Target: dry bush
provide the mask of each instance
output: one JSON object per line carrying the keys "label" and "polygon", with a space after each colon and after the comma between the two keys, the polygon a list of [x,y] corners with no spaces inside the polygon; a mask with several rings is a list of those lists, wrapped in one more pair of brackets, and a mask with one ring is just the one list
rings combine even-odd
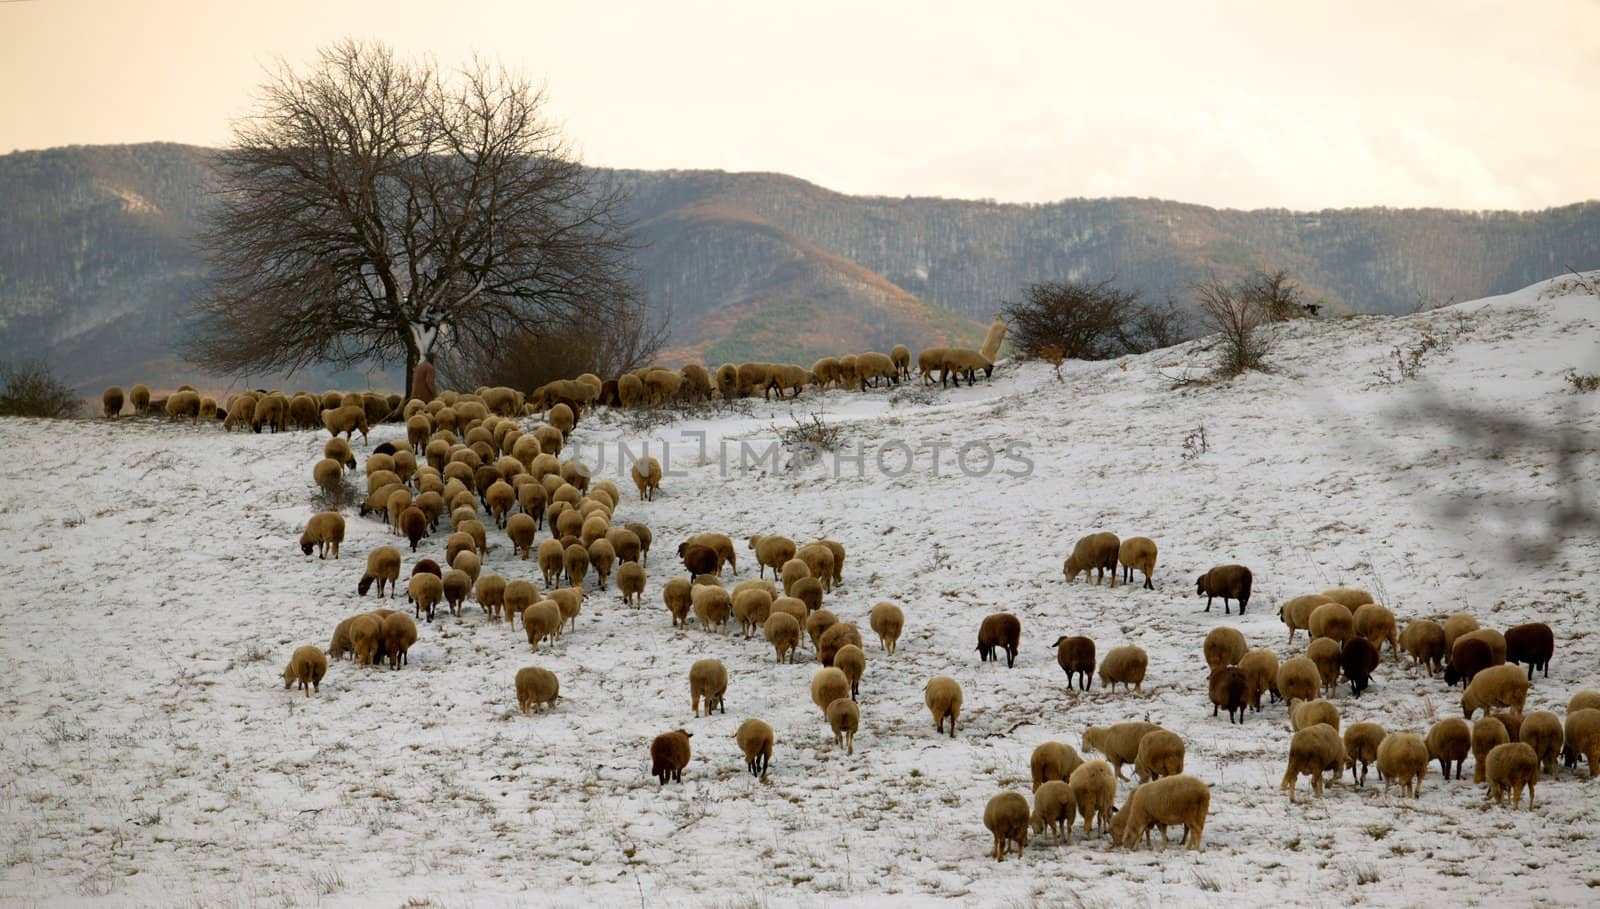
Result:
{"label": "dry bush", "polygon": [[80,415],[82,404],[72,389],[59,380],[44,363],[9,364],[0,368],[0,416],[40,417],[45,418],[70,418]]}

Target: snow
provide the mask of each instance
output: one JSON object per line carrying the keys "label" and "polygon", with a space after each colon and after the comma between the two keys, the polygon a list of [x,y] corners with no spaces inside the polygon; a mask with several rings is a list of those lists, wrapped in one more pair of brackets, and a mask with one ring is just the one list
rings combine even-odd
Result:
{"label": "snow", "polygon": [[[1287,597],[1343,583],[1372,589],[1404,621],[1467,609],[1493,628],[1547,620],[1559,639],[1549,678],[1536,679],[1528,708],[1563,710],[1572,692],[1600,686],[1593,526],[1552,536],[1551,516],[1594,490],[1598,395],[1569,395],[1562,373],[1600,368],[1600,300],[1568,280],[1407,318],[1359,317],[1283,325],[1273,373],[1173,389],[1172,376],[1202,374],[1208,355],[1199,343],[1114,362],[1012,366],[974,388],[810,394],[788,403],[752,401],[649,428],[638,414],[588,416],[574,436],[586,459],[669,442],[671,471],[657,500],[641,504],[624,475],[617,520],[644,520],[656,534],[643,610],[591,588],[576,633],[531,655],[521,630],[487,622],[475,606],[426,626],[403,671],[333,664],[318,696],[283,690],[280,673],[295,645],[326,642],[340,618],[379,605],[354,593],[367,550],[395,538],[353,512],[339,561],[301,557],[295,542],[315,503],[310,474],[324,434],[249,435],[138,421],[0,421],[9,456],[0,467],[0,647],[11,695],[0,701],[0,902],[9,905],[814,906],[837,905],[1370,905],[1589,904],[1600,883],[1600,781],[1542,781],[1534,812],[1485,807],[1483,787],[1442,780],[1435,764],[1417,801],[1345,781],[1295,806],[1278,790],[1289,736],[1281,703],[1234,725],[1211,716],[1199,643],[1210,628],[1232,623],[1255,645],[1292,655],[1275,607]],[[659,595],[680,539],[710,529],[736,537],[743,580],[755,562],[743,539],[756,532],[840,539],[849,550],[842,587],[824,605],[862,628],[869,659],[854,757],[837,748],[808,692],[815,664],[776,665],[766,641],[672,629]],[[1101,837],[1058,847],[1034,837],[1023,860],[992,861],[982,806],[1000,788],[1028,790],[1030,750],[1047,739],[1079,746],[1085,726],[1149,717],[1188,742],[1187,770],[1214,787],[1205,853],[1113,850]],[[1416,731],[1455,713],[1459,692],[1387,658],[1366,696],[1336,698],[1345,719]],[[1151,536],[1162,547],[1154,591],[1063,583],[1060,564],[1078,535],[1100,529]],[[739,467],[739,443],[756,447],[816,411],[868,454],[860,472]],[[1051,642],[1074,632],[1151,653],[1143,694],[1068,691]],[[1238,561],[1255,569],[1256,591],[1245,616],[1204,613],[1191,580],[1210,565]],[[1018,613],[1025,628],[1017,668],[977,661],[976,625],[997,610]],[[963,476],[956,449],[969,442],[1024,443],[1031,474]],[[731,671],[726,715],[690,717],[687,667],[705,655]],[[530,663],[556,671],[565,698],[551,714],[524,718],[515,709],[513,674]],[[683,784],[659,787],[649,773],[649,738],[679,726],[696,733]],[[937,673],[958,678],[966,700],[957,737],[935,736],[920,690]],[[769,782],[752,780],[731,736],[747,716],[762,716],[778,733]],[[896,655],[883,655],[865,617],[880,599],[902,604],[908,624]],[[1425,332],[1442,339],[1413,380],[1376,378]],[[494,529],[485,571],[537,577]],[[898,439],[917,452],[916,471],[886,476],[875,454]],[[1513,437],[1471,435],[1488,413],[1524,421]],[[1539,433],[1575,433],[1566,469]],[[1209,450],[1187,457],[1183,440],[1203,423]],[[1445,406],[1472,408],[1477,423],[1444,421]],[[705,432],[711,456],[699,459],[690,432]],[[442,552],[443,534],[405,561]],[[731,444],[729,468],[719,467],[718,439]]]}

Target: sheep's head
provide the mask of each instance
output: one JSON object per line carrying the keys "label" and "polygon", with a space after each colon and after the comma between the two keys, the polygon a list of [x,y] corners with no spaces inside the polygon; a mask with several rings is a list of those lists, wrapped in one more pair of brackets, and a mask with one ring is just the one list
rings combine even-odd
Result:
{"label": "sheep's head", "polygon": [[314,544],[308,541],[307,537],[304,535],[300,538],[299,545],[304,555],[309,556],[314,548]]}
{"label": "sheep's head", "polygon": [[1206,575],[1202,575],[1197,578],[1196,586],[1197,588],[1197,594],[1205,594],[1205,587]]}
{"label": "sheep's head", "polygon": [[1444,679],[1449,686],[1455,686],[1462,678],[1461,673],[1452,665],[1447,665],[1444,672]]}

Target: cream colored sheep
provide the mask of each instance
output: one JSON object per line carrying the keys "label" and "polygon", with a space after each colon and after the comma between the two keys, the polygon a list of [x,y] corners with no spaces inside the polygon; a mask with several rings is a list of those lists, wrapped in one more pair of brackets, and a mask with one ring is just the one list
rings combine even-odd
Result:
{"label": "cream colored sheep", "polygon": [[1162,728],[1157,724],[1141,721],[1129,721],[1115,724],[1109,727],[1091,726],[1085,730],[1082,741],[1083,751],[1092,751],[1102,754],[1111,765],[1118,780],[1123,779],[1122,766],[1136,762],[1140,743],[1145,735]]}
{"label": "cream colored sheep", "polygon": [[805,563],[812,577],[819,581],[824,591],[831,591],[833,587],[835,560],[832,548],[820,542],[811,542],[802,546],[797,550],[795,558]]}
{"label": "cream colored sheep", "polygon": [[[845,644],[836,649],[830,664],[844,671],[850,682],[852,700],[858,699],[860,682],[864,674],[867,663],[865,655],[859,644]],[[830,634],[844,627],[844,623],[840,623],[829,630]]]}
{"label": "cream colored sheep", "polygon": [[1144,574],[1143,589],[1154,589],[1152,579],[1158,552],[1156,544],[1148,537],[1137,536],[1120,541],[1118,557],[1125,583],[1133,583],[1133,571],[1137,570]]}
{"label": "cream colored sheep", "polygon": [[646,457],[631,466],[630,473],[639,493],[640,500],[652,500],[659,489],[662,477],[662,469],[658,460],[653,457]]}
{"label": "cream colored sheep", "polygon": [[1256,711],[1261,710],[1261,698],[1263,694],[1276,693],[1276,680],[1279,667],[1279,662],[1275,653],[1271,649],[1262,648],[1249,651],[1236,665],[1246,673],[1251,708]]}
{"label": "cream colored sheep", "polygon": [[1563,762],[1570,768],[1575,768],[1580,757],[1587,761],[1590,780],[1600,774],[1600,709],[1586,707],[1569,711],[1563,731],[1564,745],[1562,752]]}
{"label": "cream colored sheep", "polygon": [[1116,786],[1118,777],[1110,764],[1102,760],[1093,760],[1083,764],[1073,771],[1068,781],[1078,812],[1082,818],[1085,839],[1090,837],[1095,826],[1103,833],[1108,831],[1111,816],[1115,809]]}
{"label": "cream colored sheep", "polygon": [[1333,780],[1341,778],[1345,767],[1346,751],[1337,731],[1328,725],[1319,723],[1296,731],[1291,739],[1288,763],[1279,789],[1288,789],[1290,802],[1295,803],[1296,782],[1301,774],[1311,775],[1313,795],[1320,799],[1324,785],[1324,772],[1333,771]]}
{"label": "cream colored sheep", "polygon": [[1130,686],[1136,691],[1142,691],[1142,685],[1148,665],[1148,656],[1143,649],[1133,645],[1123,645],[1111,649],[1102,660],[1098,671],[1102,688],[1109,686],[1114,691],[1117,684],[1123,684],[1125,689]]}
{"label": "cream colored sheep", "polygon": [[1569,713],[1584,709],[1600,709],[1600,691],[1584,690],[1574,694],[1568,702],[1567,709]]}
{"label": "cream colored sheep", "polygon": [[749,548],[755,552],[760,571],[759,576],[764,577],[764,571],[770,567],[776,572],[782,568],[786,562],[794,558],[797,548],[793,541],[784,536],[755,534],[749,538]]}
{"label": "cream colored sheep", "polygon": [[1047,741],[1037,746],[1029,757],[1033,791],[1037,792],[1048,781],[1067,781],[1077,767],[1082,765],[1083,761],[1076,750],[1071,745],[1059,742]]}
{"label": "cream colored sheep", "polygon": [[583,597],[583,590],[578,587],[566,587],[549,591],[544,595],[549,599],[555,601],[559,607],[561,626],[570,626],[572,630],[576,631],[576,618],[581,612]]}
{"label": "cream colored sheep", "polygon": [[1105,532],[1088,534],[1078,540],[1072,552],[1063,564],[1063,573],[1068,583],[1073,583],[1079,573],[1083,573],[1087,581],[1090,574],[1098,572],[1095,581],[1098,586],[1104,579],[1107,571],[1111,571],[1111,588],[1117,585],[1117,570],[1120,541],[1116,534]]}
{"label": "cream colored sheep", "polygon": [[533,652],[538,653],[539,643],[548,637],[552,642],[558,637],[562,622],[559,605],[553,600],[543,599],[525,609],[521,616],[527,640]]}
{"label": "cream colored sheep", "polygon": [[1429,762],[1428,751],[1423,738],[1413,733],[1397,733],[1388,734],[1380,744],[1377,751],[1377,765],[1380,776],[1385,780],[1385,794],[1391,785],[1399,783],[1402,797],[1420,797],[1422,781],[1426,774]]}
{"label": "cream colored sheep", "polygon": [[1472,731],[1467,722],[1459,718],[1445,718],[1433,724],[1424,740],[1431,761],[1438,761],[1445,780],[1452,779],[1451,765],[1455,766],[1453,779],[1459,780],[1464,762],[1472,747]]}
{"label": "cream colored sheep", "polygon": [[645,587],[646,579],[645,571],[637,562],[629,561],[622,564],[617,572],[617,584],[625,605],[636,607],[642,605],[642,595]]}
{"label": "cream colored sheep", "polygon": [[1246,640],[1238,629],[1226,626],[1219,626],[1208,632],[1203,641],[1203,656],[1210,672],[1237,664],[1249,650]]}
{"label": "cream colored sheep", "polygon": [[377,595],[382,598],[387,584],[389,598],[393,598],[401,566],[402,556],[398,550],[390,546],[379,546],[372,550],[367,557],[365,571],[358,584],[358,595],[365,596],[375,581],[377,585]]}
{"label": "cream colored sheep", "polygon": [[1283,662],[1279,667],[1276,679],[1276,685],[1280,698],[1287,700],[1299,699],[1308,701],[1315,699],[1321,687],[1322,678],[1316,665],[1312,660],[1302,656],[1292,658]]}
{"label": "cream colored sheep", "polygon": [[1492,715],[1473,723],[1472,730],[1471,746],[1475,764],[1474,783],[1480,784],[1486,782],[1486,767],[1487,755],[1494,747],[1509,742],[1510,738],[1505,724]]}
{"label": "cream colored sheep", "polygon": [[1503,805],[1505,796],[1509,792],[1513,798],[1513,809],[1520,807],[1522,789],[1525,784],[1529,794],[1529,812],[1533,810],[1536,784],[1539,780],[1539,759],[1533,748],[1521,741],[1497,745],[1489,752],[1486,763],[1486,774],[1488,785],[1488,795],[1499,805]]}
{"label": "cream colored sheep", "polygon": [[700,716],[700,701],[703,696],[706,704],[706,716],[710,716],[715,709],[725,714],[725,695],[728,684],[728,672],[720,661],[713,658],[704,658],[692,664],[689,674],[689,683],[692,707],[695,718]]}
{"label": "cream colored sheep", "polygon": [[1284,603],[1280,609],[1279,616],[1289,630],[1289,643],[1293,643],[1295,632],[1299,630],[1309,630],[1310,616],[1317,607],[1333,601],[1319,594],[1294,597]]}
{"label": "cream colored sheep", "polygon": [[1329,637],[1317,637],[1307,647],[1304,657],[1316,664],[1321,680],[1320,691],[1330,697],[1335,694],[1339,681],[1341,656],[1344,650],[1339,642]]}
{"label": "cream colored sheep", "polygon": [[379,646],[383,620],[370,614],[363,614],[353,618],[349,628],[350,646],[355,662],[360,665],[372,665]]}
{"label": "cream colored sheep", "polygon": [[1470,719],[1477,710],[1482,709],[1487,713],[1489,709],[1497,707],[1506,708],[1519,713],[1523,711],[1530,685],[1529,680],[1519,665],[1510,664],[1490,667],[1479,671],[1468,685],[1461,698],[1461,705],[1465,719]]}
{"label": "cream colored sheep", "polygon": [[1326,724],[1337,732],[1340,727],[1341,717],[1338,708],[1327,700],[1315,700],[1305,701],[1292,698],[1289,702],[1289,711],[1292,730],[1297,731],[1305,729],[1317,724]]}
{"label": "cream colored sheep", "polygon": [[679,576],[671,579],[662,587],[664,604],[673,618],[673,628],[684,624],[692,606],[692,584],[689,578]]}
{"label": "cream colored sheep", "polygon": [[148,387],[142,384],[134,384],[129,391],[129,402],[137,415],[143,416],[147,415],[150,405],[150,391]]}
{"label": "cream colored sheep", "polygon": [[579,543],[575,542],[567,546],[563,554],[563,570],[570,585],[582,586],[590,567],[589,551]]}
{"label": "cream colored sheep", "polygon": [[1035,835],[1040,835],[1048,829],[1051,834],[1053,844],[1059,844],[1064,837],[1067,844],[1071,845],[1072,829],[1076,814],[1076,802],[1069,784],[1062,779],[1056,779],[1035,786],[1033,811],[1030,818],[1030,828]]}
{"label": "cream colored sheep", "polygon": [[1380,649],[1387,641],[1392,657],[1399,660],[1399,645],[1396,621],[1392,612],[1384,606],[1371,602],[1357,606],[1353,613],[1354,625],[1354,633]]}
{"label": "cream colored sheep", "polygon": [[725,633],[728,620],[731,613],[731,598],[727,590],[719,586],[707,584],[695,584],[691,591],[691,599],[695,615],[702,629],[709,631],[714,630]]}
{"label": "cream colored sheep", "polygon": [[1443,663],[1448,655],[1444,630],[1438,623],[1427,619],[1410,621],[1400,635],[1400,645],[1413,657],[1413,666],[1424,666],[1431,677],[1442,671]]}
{"label": "cream colored sheep", "polygon": [[505,525],[506,533],[513,546],[513,554],[520,559],[526,560],[530,558],[537,533],[537,528],[534,519],[524,512],[510,516]]}
{"label": "cream colored sheep", "polygon": [[369,424],[364,408],[359,405],[351,405],[321,412],[322,423],[332,436],[344,435],[352,440],[355,431],[362,432],[364,443],[368,440]]}
{"label": "cream colored sheep", "polygon": [[558,539],[548,539],[541,542],[537,551],[537,556],[544,585],[551,586],[556,582],[564,567],[565,548]]}
{"label": "cream colored sheep", "polygon": [[853,740],[859,728],[860,718],[859,709],[855,701],[849,698],[838,698],[831,702],[825,710],[825,715],[834,735],[835,745],[845,745],[848,755],[853,755]]}
{"label": "cream colored sheep", "polygon": [[[383,650],[387,653],[391,669],[398,670],[402,664],[408,664],[408,651],[418,638],[418,630],[413,619],[398,612],[383,615],[380,636]],[[388,611],[377,609],[374,614]]]}
{"label": "cream colored sheep", "polygon": [[1134,772],[1143,783],[1164,777],[1183,773],[1186,746],[1180,736],[1165,729],[1156,729],[1147,733],[1140,738],[1134,765]]}
{"label": "cream colored sheep", "polygon": [[818,645],[821,637],[829,627],[838,622],[837,618],[830,610],[821,609],[810,612],[804,622],[804,627],[810,639],[814,650]]}
{"label": "cream colored sheep", "polygon": [[343,472],[344,468],[339,462],[329,458],[323,458],[313,465],[313,478],[315,485],[327,493],[336,493],[344,485]]}
{"label": "cream colored sheep", "polygon": [[1195,777],[1179,774],[1141,785],[1129,796],[1122,845],[1132,849],[1152,826],[1161,830],[1164,849],[1168,844],[1167,825],[1182,824],[1189,850],[1204,851],[1203,834],[1209,811],[1210,791],[1207,785]]}
{"label": "cream colored sheep", "polygon": [[298,541],[303,554],[309,556],[313,548],[317,549],[319,559],[326,559],[330,550],[334,559],[338,559],[340,546],[345,534],[345,519],[336,511],[325,511],[312,515]]}
{"label": "cream colored sheep", "polygon": [[616,562],[616,554],[614,549],[606,539],[595,539],[588,547],[587,552],[589,563],[596,573],[598,585],[601,590],[607,589],[607,582]]}
{"label": "cream colored sheep", "polygon": [[903,632],[904,622],[904,613],[897,605],[887,602],[879,602],[873,608],[869,616],[869,626],[879,636],[881,649],[891,655],[895,652],[898,639]]}
{"label": "cream colored sheep", "polygon": [[[480,606],[491,620],[498,621],[505,603],[505,593],[508,585],[505,578],[497,574],[482,574],[476,583],[474,596]],[[511,616],[507,613],[506,618],[510,620]]]}
{"label": "cream colored sheep", "polygon": [[1343,642],[1354,634],[1354,621],[1353,612],[1338,602],[1324,604],[1316,608],[1311,615],[1309,631],[1313,639],[1323,637],[1332,639],[1342,646]]}
{"label": "cream colored sheep", "polygon": [[1382,726],[1374,722],[1358,722],[1346,727],[1343,736],[1347,760],[1357,785],[1363,787],[1369,767],[1377,761],[1377,750],[1386,734]]}
{"label": "cream colored sheep", "polygon": [[773,612],[768,618],[764,626],[765,637],[774,647],[777,662],[793,662],[798,648],[801,628],[799,622],[793,615],[783,612]]}
{"label": "cream colored sheep", "polygon": [[785,595],[791,595],[794,585],[803,579],[811,577],[811,572],[805,562],[797,558],[793,558],[781,565],[780,579]]}
{"label": "cream colored sheep", "polygon": [[432,621],[435,608],[443,598],[444,592],[441,576],[429,573],[418,573],[412,575],[408,583],[408,599],[414,603],[414,616],[421,618],[425,612],[428,622]]}
{"label": "cream colored sheep", "polygon": [[746,588],[741,590],[736,588],[732,595],[732,615],[739,620],[741,631],[747,639],[758,629],[763,628],[770,614],[773,597],[767,590],[759,588]]}
{"label": "cream colored sheep", "polygon": [[294,649],[290,660],[283,673],[285,690],[297,684],[308,699],[314,690],[320,693],[320,681],[325,675],[328,667],[327,656],[316,645],[303,645]]}
{"label": "cream colored sheep", "polygon": [[1009,850],[1010,844],[1015,843],[1017,855],[1021,857],[1026,847],[1031,813],[1026,799],[1018,793],[1008,791],[997,794],[990,799],[985,808],[984,823],[993,836],[992,854],[997,861],[1003,862],[1005,853]]}
{"label": "cream colored sheep", "polygon": [[775,738],[771,726],[760,719],[752,718],[743,722],[733,736],[745,757],[747,768],[751,774],[765,781],[768,765],[774,748]]}
{"label": "cream colored sheep", "polygon": [[828,705],[839,699],[849,699],[849,682],[843,671],[835,667],[827,667],[819,670],[814,676],[811,685],[812,702],[826,715]]}
{"label": "cream colored sheep", "polygon": [[1446,618],[1442,626],[1445,634],[1445,650],[1447,654],[1453,650],[1455,640],[1462,635],[1479,629],[1479,624],[1474,617],[1466,613],[1456,613]]}
{"label": "cream colored sheep", "polygon": [[930,710],[935,724],[936,731],[943,732],[943,727],[946,717],[950,722],[950,737],[955,737],[956,726],[963,700],[962,690],[956,680],[948,676],[941,675],[930,680],[925,687],[925,703]]}
{"label": "cream colored sheep", "polygon": [[1525,714],[1519,733],[1519,741],[1529,745],[1539,759],[1541,776],[1548,776],[1553,779],[1559,779],[1560,757],[1564,743],[1564,731],[1560,720],[1553,712],[1540,710]]}

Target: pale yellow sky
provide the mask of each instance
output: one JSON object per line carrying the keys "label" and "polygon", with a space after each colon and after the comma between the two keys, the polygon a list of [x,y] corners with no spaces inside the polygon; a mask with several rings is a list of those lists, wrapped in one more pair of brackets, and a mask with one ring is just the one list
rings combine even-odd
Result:
{"label": "pale yellow sky", "polygon": [[1477,2],[1024,3],[1001,0],[898,2],[456,2],[97,0],[0,1],[0,150],[158,140],[220,145],[276,57],[300,65],[320,46],[346,36],[373,38],[450,65],[480,52],[546,84],[552,114],[591,165],[779,171],[843,192],[1039,201],[1079,196],[1152,196],[1224,206],[1310,208],[1364,205],[1534,209],[1600,197],[1600,0]]}

